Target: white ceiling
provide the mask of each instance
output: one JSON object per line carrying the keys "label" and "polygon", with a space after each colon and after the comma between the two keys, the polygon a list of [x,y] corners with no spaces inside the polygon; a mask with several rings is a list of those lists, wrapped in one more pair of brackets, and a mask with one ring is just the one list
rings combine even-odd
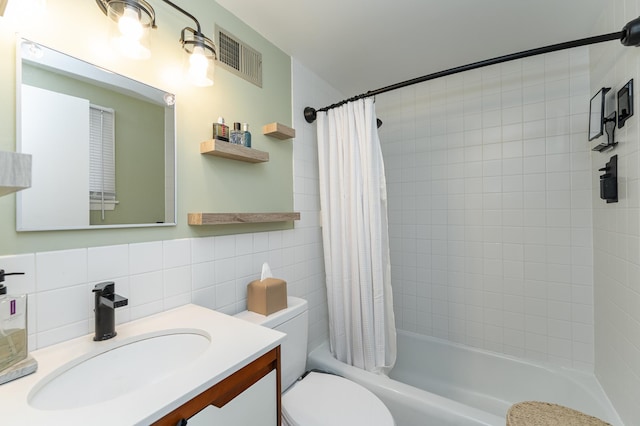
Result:
{"label": "white ceiling", "polygon": [[[241,19],[270,41],[328,82],[346,96],[351,96],[438,71],[511,53],[596,35],[592,29],[606,2],[599,0],[319,0],[216,0],[219,4]],[[609,32],[618,31],[622,28],[611,28]]]}

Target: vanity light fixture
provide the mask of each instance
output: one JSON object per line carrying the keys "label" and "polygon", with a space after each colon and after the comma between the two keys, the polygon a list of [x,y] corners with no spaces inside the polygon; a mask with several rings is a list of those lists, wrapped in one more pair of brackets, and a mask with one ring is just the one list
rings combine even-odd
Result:
{"label": "vanity light fixture", "polygon": [[216,57],[216,50],[212,40],[203,35],[196,20],[198,30],[187,27],[182,30],[180,40],[184,50],[189,54],[188,61],[187,79],[193,85],[202,87],[213,85],[214,66]]}
{"label": "vanity light fixture", "polygon": [[[99,7],[117,26],[117,34],[112,34],[112,41],[118,50],[126,56],[135,59],[145,59],[150,57],[149,36],[150,29],[156,28],[155,17],[155,12],[152,6],[145,0],[95,0]],[[197,86],[208,86],[213,85],[213,75],[216,56],[216,50],[213,41],[202,33],[200,24],[195,17],[169,0],[161,0],[195,22],[197,28],[186,27],[181,30],[180,42],[184,50],[188,54],[186,75],[189,82]]]}
{"label": "vanity light fixture", "polygon": [[155,28],[155,12],[151,5],[144,0],[95,0],[102,11],[112,22],[110,29],[110,36],[111,42],[116,50],[126,57],[133,59],[146,59],[151,56],[150,45],[150,29]]}

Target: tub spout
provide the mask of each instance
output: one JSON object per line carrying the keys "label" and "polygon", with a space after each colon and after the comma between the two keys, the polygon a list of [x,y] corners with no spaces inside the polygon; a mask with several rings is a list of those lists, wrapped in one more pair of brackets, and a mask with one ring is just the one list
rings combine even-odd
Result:
{"label": "tub spout", "polygon": [[95,286],[93,290],[95,297],[95,334],[93,340],[98,341],[106,340],[116,336],[115,325],[115,309],[124,306],[128,305],[128,299],[114,293],[115,286],[114,282],[103,282]]}

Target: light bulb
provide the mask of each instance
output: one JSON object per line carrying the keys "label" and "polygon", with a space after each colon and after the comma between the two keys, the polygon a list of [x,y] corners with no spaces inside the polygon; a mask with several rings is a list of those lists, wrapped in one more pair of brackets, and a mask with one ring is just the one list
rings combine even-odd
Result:
{"label": "light bulb", "polygon": [[189,58],[189,63],[188,78],[195,86],[209,86],[213,84],[213,81],[207,77],[207,73],[209,65],[209,61],[206,56],[203,47],[199,46],[195,46]]}
{"label": "light bulb", "polygon": [[146,31],[140,19],[139,10],[135,7],[126,5],[123,10],[121,15],[114,13],[114,17],[117,16],[117,31],[112,37],[112,43],[116,50],[126,57],[137,60],[150,58],[151,54],[150,50],[144,41],[148,42],[145,36]]}
{"label": "light bulb", "polygon": [[142,38],[144,31],[137,12],[133,7],[125,6],[123,14],[120,18],[118,22],[118,27],[123,37],[133,42],[138,42]]}

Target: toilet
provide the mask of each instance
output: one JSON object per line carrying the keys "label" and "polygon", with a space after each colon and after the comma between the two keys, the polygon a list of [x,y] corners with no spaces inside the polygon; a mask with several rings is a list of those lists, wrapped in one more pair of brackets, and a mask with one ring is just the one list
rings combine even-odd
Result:
{"label": "toilet", "polygon": [[318,426],[322,425],[343,426],[363,425],[372,426],[394,426],[395,422],[389,411],[382,401],[366,388],[345,378],[330,374],[312,371],[304,375],[307,355],[308,320],[308,304],[306,300],[288,296],[288,308],[266,316],[250,311],[244,311],[234,315],[238,318],[286,333],[287,337],[281,345],[281,377],[283,393],[282,398],[282,424],[290,426]]}

